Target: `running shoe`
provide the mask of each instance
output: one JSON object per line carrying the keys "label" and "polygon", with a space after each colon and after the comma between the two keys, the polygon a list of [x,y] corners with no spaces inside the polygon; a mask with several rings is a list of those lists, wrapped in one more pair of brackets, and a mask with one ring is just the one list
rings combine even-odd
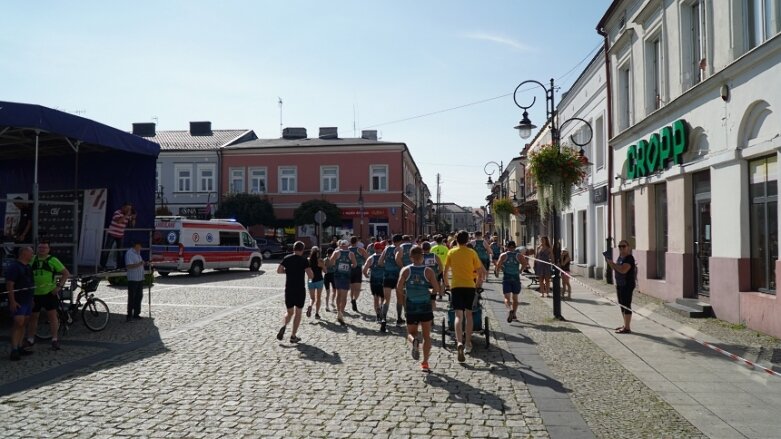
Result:
{"label": "running shoe", "polygon": [[355,300],[351,300],[352,309],[354,312],[358,312],[357,303],[357,301]]}
{"label": "running shoe", "polygon": [[518,321],[517,314],[514,310],[512,313],[512,317],[513,321]]}
{"label": "running shoe", "polygon": [[457,347],[457,359],[459,363],[463,363],[465,362],[464,345],[460,343]]}
{"label": "running shoe", "polygon": [[290,342],[293,343],[298,343],[302,340],[299,337],[295,336],[291,336],[290,338]]}
{"label": "running shoe", "polygon": [[51,344],[52,350],[53,350],[57,351],[61,349],[59,340],[53,340]]}
{"label": "running shoe", "polygon": [[276,338],[281,341],[284,337],[284,335],[286,328],[284,325],[278,332]]}
{"label": "running shoe", "polygon": [[34,353],[33,351],[22,348],[20,348],[19,350],[18,348],[18,353],[22,356],[28,356],[33,354]]}
{"label": "running shoe", "polygon": [[320,314],[318,313],[315,314],[315,319],[320,320],[321,318]]}
{"label": "running shoe", "polygon": [[342,326],[346,326],[346,324],[344,320],[342,320],[344,319],[340,317],[338,318],[337,319],[338,323]]}
{"label": "running shoe", "polygon": [[421,363],[421,368],[422,372],[429,373],[431,372],[428,362],[425,362],[425,361]]}
{"label": "running shoe", "polygon": [[385,333],[387,330],[387,324],[385,320],[381,321],[380,332]]}
{"label": "running shoe", "polygon": [[419,345],[419,341],[417,338],[413,340],[412,345],[411,355],[413,359],[417,361],[419,359],[420,355]]}
{"label": "running shoe", "polygon": [[12,350],[10,354],[10,361],[17,361],[21,360],[21,357],[19,352],[17,351],[19,350]]}
{"label": "running shoe", "polygon": [[406,323],[404,322],[406,321],[402,318],[401,317],[397,318],[396,324],[399,325]]}
{"label": "running shoe", "polygon": [[471,344],[467,344],[465,349],[465,353],[467,354],[471,354],[472,350],[472,346]]}
{"label": "running shoe", "polygon": [[508,323],[511,323],[513,319],[513,315],[512,311],[508,311],[508,315],[507,320]]}
{"label": "running shoe", "polygon": [[312,313],[312,307],[311,305],[307,307],[306,316],[308,318],[310,318]]}

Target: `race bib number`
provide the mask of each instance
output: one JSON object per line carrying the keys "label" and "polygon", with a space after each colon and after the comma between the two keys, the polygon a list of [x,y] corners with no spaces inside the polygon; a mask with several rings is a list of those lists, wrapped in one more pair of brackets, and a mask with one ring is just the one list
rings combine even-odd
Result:
{"label": "race bib number", "polygon": [[351,267],[352,266],[348,263],[339,263],[337,267],[337,269],[341,272],[343,272],[350,271]]}
{"label": "race bib number", "polygon": [[435,260],[433,259],[426,259],[425,261],[425,265],[428,266],[434,266],[435,264]]}

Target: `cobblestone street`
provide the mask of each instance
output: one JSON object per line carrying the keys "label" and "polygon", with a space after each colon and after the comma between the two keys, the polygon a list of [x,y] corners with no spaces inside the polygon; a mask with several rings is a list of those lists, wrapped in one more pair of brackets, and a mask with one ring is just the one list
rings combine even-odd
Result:
{"label": "cobblestone street", "polygon": [[[121,314],[114,314],[107,332],[89,333],[76,329],[67,337],[59,353],[38,345],[34,355],[17,364],[3,362],[4,394],[21,381],[45,380],[53,370],[59,373],[52,381],[26,384],[25,388],[0,398],[0,418],[15,419],[22,413],[29,422],[8,424],[1,434],[9,436],[175,436],[200,437],[239,436],[298,437],[548,437],[547,433],[519,371],[520,364],[508,351],[504,340],[486,350],[481,336],[475,334],[475,349],[465,365],[457,364],[454,351],[440,348],[440,332],[436,332],[430,374],[423,374],[410,356],[400,328],[391,325],[388,334],[380,334],[367,314],[349,314],[347,330],[336,325],[334,313],[323,312],[323,320],[305,319],[301,330],[302,344],[294,345],[274,339],[282,311],[281,276],[274,274],[275,264],[269,263],[258,278],[246,272],[207,273],[197,281],[184,275],[161,279],[153,290],[152,312],[154,319],[124,324]],[[123,307],[122,290],[102,286],[98,296],[106,297],[115,313]],[[370,296],[364,291],[359,305],[360,311],[370,311]],[[101,360],[92,364],[78,363],[84,360]],[[438,311],[436,321],[440,323],[444,313]]]}

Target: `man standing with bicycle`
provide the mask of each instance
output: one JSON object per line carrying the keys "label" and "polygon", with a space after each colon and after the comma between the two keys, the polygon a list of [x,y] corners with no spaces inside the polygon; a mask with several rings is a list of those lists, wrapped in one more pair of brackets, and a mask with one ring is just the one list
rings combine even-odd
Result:
{"label": "man standing with bicycle", "polygon": [[33,352],[22,348],[22,344],[26,324],[32,311],[34,283],[32,271],[29,265],[34,255],[32,248],[28,246],[19,248],[18,258],[10,263],[5,273],[9,304],[9,310],[13,319],[11,330],[11,346],[10,361],[19,361],[22,355],[29,355]]}
{"label": "man standing with bicycle", "polygon": [[70,274],[64,265],[55,257],[50,254],[50,245],[48,241],[44,240],[39,243],[37,255],[32,260],[32,267],[35,286],[32,314],[27,327],[27,339],[24,346],[31,346],[35,343],[35,339],[40,312],[42,308],[46,311],[52,336],[52,350],[60,350],[58,335],[59,322],[57,316],[57,309],[59,305],[59,295]]}
{"label": "man standing with bicycle", "polygon": [[142,243],[138,241],[134,241],[132,247],[126,252],[125,259],[125,266],[127,271],[128,291],[128,295],[127,314],[126,321],[129,322],[133,319],[139,320],[142,318],[140,314],[143,295],[144,267],[145,263],[141,254]]}

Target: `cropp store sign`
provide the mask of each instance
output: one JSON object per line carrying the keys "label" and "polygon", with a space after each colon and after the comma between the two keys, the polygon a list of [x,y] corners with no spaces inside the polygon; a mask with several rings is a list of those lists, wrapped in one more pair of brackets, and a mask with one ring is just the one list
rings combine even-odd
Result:
{"label": "cropp store sign", "polygon": [[683,154],[688,148],[687,126],[684,120],[677,120],[670,126],[662,128],[659,133],[652,134],[649,139],[639,141],[635,144],[629,146],[626,160],[627,180],[648,176],[667,168],[671,162],[677,165],[681,163]]}

